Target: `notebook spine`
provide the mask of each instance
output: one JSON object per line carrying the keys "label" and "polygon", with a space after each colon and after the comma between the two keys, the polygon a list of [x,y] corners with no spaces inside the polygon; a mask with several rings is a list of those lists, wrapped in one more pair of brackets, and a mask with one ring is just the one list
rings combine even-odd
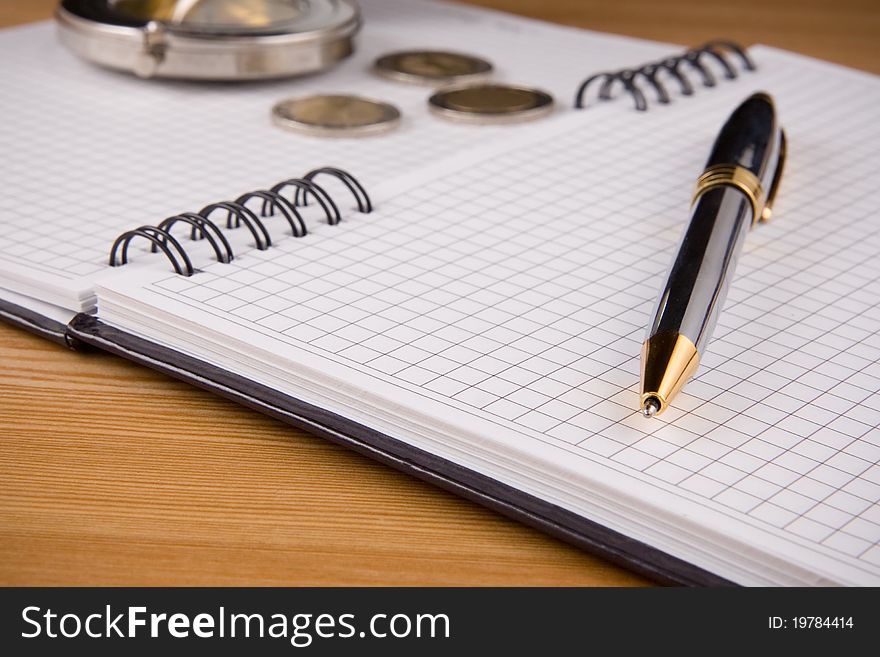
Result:
{"label": "notebook spine", "polygon": [[[307,225],[298,208],[307,205],[310,197],[316,201],[329,225],[338,225],[342,219],[339,207],[327,190],[313,181],[318,176],[331,176],[340,181],[354,197],[359,213],[370,213],[374,209],[369,196],[359,181],[347,171],[333,167],[321,167],[306,173],[303,177],[283,180],[269,189],[252,191],[240,196],[234,200],[211,203],[198,212],[186,212],[166,218],[156,226],[142,226],[118,235],[110,250],[109,265],[115,267],[127,264],[129,259],[129,245],[136,239],[145,239],[151,243],[151,251],[155,253],[161,251],[171,263],[176,274],[191,277],[196,271],[186,250],[178,239],[172,235],[172,230],[178,222],[190,225],[190,240],[205,239],[210,245],[218,262],[229,263],[234,259],[233,250],[223,231],[213,219],[218,213],[225,214],[226,229],[235,229],[244,225],[250,233],[258,250],[266,250],[272,246],[272,237],[260,217],[282,215],[294,237],[304,237],[308,232]],[[283,193],[291,188],[295,191],[287,199]],[[259,214],[249,206],[259,203]]]}
{"label": "notebook spine", "polygon": [[579,87],[575,96],[575,109],[585,109],[588,88],[598,84],[597,99],[601,101],[610,100],[616,88],[622,87],[632,97],[637,111],[647,111],[649,102],[641,86],[646,86],[653,91],[658,103],[667,104],[671,102],[670,94],[661,78],[674,80],[681,95],[690,97],[694,92],[694,87],[688,75],[696,73],[703,87],[713,87],[717,84],[715,75],[707,62],[714,62],[725,79],[736,79],[741,71],[730,62],[735,58],[739,60],[741,68],[748,71],[756,71],[756,66],[744,49],[733,41],[713,40],[699,47],[690,49],[679,55],[648,63],[638,67],[598,73],[587,78]]}

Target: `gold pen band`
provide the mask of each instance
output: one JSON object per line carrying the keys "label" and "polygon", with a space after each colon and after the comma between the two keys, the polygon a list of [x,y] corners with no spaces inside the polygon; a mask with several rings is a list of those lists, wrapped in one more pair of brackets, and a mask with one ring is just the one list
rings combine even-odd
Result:
{"label": "gold pen band", "polygon": [[769,208],[765,201],[765,193],[759,179],[749,170],[737,165],[715,165],[705,170],[703,174],[698,179],[692,200],[693,205],[703,194],[712,189],[724,186],[732,186],[743,192],[749,198],[753,211],[752,227],[758,221],[769,221]]}

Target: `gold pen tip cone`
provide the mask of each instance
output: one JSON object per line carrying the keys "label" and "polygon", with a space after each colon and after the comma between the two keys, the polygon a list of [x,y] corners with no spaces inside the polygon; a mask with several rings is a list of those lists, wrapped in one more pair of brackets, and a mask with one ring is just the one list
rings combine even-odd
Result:
{"label": "gold pen tip cone", "polygon": [[660,401],[653,397],[648,397],[644,402],[641,411],[643,416],[647,418],[652,417],[658,413],[661,407]]}
{"label": "gold pen tip cone", "polygon": [[[643,344],[641,363],[640,411],[647,417],[662,414],[669,403],[679,391],[687,380],[695,373],[699,363],[699,355],[692,341],[684,335],[673,332],[663,332],[652,336]],[[654,410],[649,412],[649,401]]]}

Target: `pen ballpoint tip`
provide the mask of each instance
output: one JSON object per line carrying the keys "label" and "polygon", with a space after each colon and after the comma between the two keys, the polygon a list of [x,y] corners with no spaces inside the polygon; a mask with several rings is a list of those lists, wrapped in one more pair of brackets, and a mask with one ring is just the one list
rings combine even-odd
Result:
{"label": "pen ballpoint tip", "polygon": [[650,398],[646,399],[641,410],[644,417],[648,418],[652,417],[657,414],[660,409],[660,405],[657,399],[653,397],[648,397]]}

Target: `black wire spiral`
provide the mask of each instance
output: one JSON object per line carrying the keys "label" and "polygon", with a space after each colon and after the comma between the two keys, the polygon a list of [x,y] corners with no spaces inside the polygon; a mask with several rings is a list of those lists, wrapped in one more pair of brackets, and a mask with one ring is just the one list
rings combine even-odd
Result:
{"label": "black wire spiral", "polygon": [[617,82],[633,97],[636,111],[645,111],[648,107],[648,100],[639,85],[640,80],[645,82],[655,93],[657,102],[664,104],[671,102],[670,94],[659,78],[662,74],[675,80],[682,95],[689,96],[694,93],[694,88],[684,68],[697,72],[703,85],[707,87],[715,87],[716,78],[704,60],[708,59],[717,63],[721,70],[725,79],[735,79],[738,75],[738,70],[729,62],[729,53],[736,54],[745,70],[754,71],[756,66],[742,47],[732,41],[714,40],[700,47],[691,49],[680,55],[649,63],[639,67],[599,73],[589,77],[579,87],[575,96],[575,108],[584,109],[588,87],[596,81],[601,81],[597,97],[601,101],[610,100]]}
{"label": "black wire spiral", "polygon": [[[360,213],[371,213],[373,207],[367,192],[355,177],[340,168],[322,167],[310,171],[301,178],[292,178],[280,182],[268,190],[257,190],[241,195],[234,201],[225,201],[209,204],[197,213],[187,212],[169,217],[155,226],[144,226],[124,232],[114,242],[110,250],[109,265],[115,267],[127,264],[130,243],[137,237],[151,241],[151,252],[163,251],[178,275],[191,276],[195,273],[191,260],[180,242],[170,232],[177,223],[184,223],[190,226],[190,240],[206,239],[211,246],[218,262],[229,263],[234,259],[233,251],[223,232],[210,217],[218,212],[226,214],[226,229],[239,228],[243,223],[250,233],[258,250],[265,250],[272,246],[270,234],[260,217],[274,216],[277,212],[285,219],[294,238],[307,235],[307,226],[297,207],[307,205],[309,196],[314,197],[324,213],[328,224],[337,226],[342,218],[338,206],[327,191],[312,180],[319,175],[328,175],[336,178],[352,193]],[[290,186],[296,189],[291,199],[285,198],[281,193]],[[259,215],[247,204],[260,202]]]}

